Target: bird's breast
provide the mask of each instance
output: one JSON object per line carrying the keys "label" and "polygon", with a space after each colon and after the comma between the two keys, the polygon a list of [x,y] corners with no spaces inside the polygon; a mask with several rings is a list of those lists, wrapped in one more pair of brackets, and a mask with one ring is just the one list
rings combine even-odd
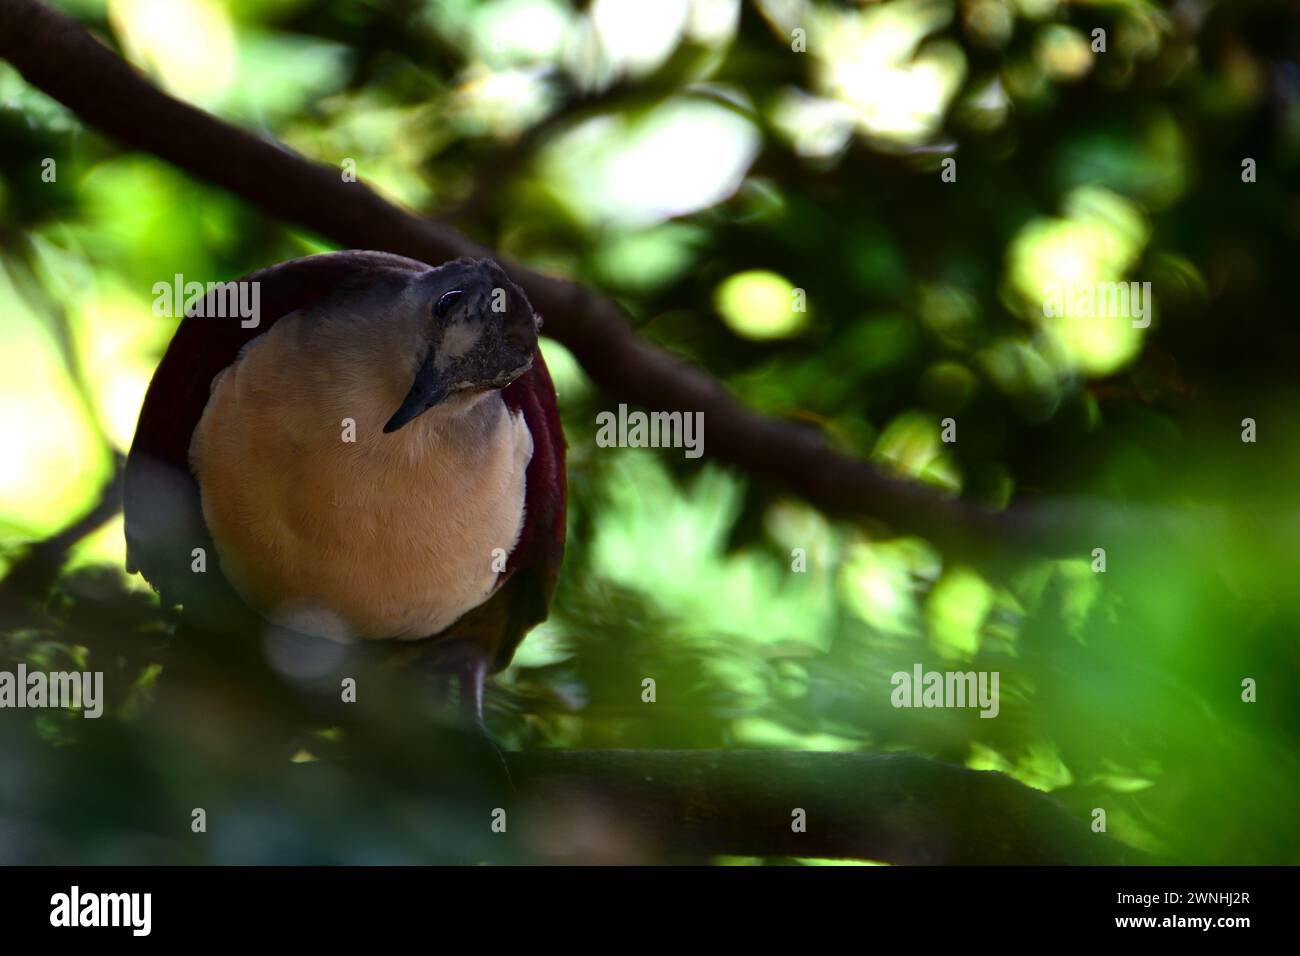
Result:
{"label": "bird's breast", "polygon": [[293,371],[278,350],[270,330],[267,345],[247,350],[236,364],[218,378],[191,445],[191,465],[200,486],[205,520],[216,544],[222,571],[242,597],[268,619],[303,632],[338,638],[423,638],[440,632],[491,595],[523,525],[526,469],[534,447],[526,423],[493,392],[453,410],[433,410],[391,435],[381,433],[393,401],[389,390],[366,387],[365,375],[322,391],[320,376]]}

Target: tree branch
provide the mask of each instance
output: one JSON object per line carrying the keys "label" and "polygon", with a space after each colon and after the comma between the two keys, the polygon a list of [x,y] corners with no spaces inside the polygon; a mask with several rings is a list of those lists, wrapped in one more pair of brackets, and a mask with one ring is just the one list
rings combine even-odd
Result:
{"label": "tree branch", "polygon": [[[897,530],[923,535],[957,557],[991,557],[990,553],[1037,552],[1074,549],[1098,536],[1094,509],[1020,504],[1008,512],[993,513],[919,485],[886,477],[866,461],[836,452],[809,426],[768,418],[740,404],[710,375],[639,338],[616,303],[570,282],[504,263],[546,321],[547,332],[571,350],[594,381],[613,398],[653,409],[702,412],[708,428],[707,453],[764,478],[782,483],[830,513],[878,519]],[[338,168],[313,162],[234,127],[161,92],[73,20],[35,0],[0,0],[0,53],[33,85],[67,106],[88,123],[126,145],[150,152],[251,202],[266,213],[307,228],[343,246],[387,251],[434,263],[461,256],[494,255],[438,221],[415,216],[392,205],[363,184],[343,182]]]}
{"label": "tree branch", "polygon": [[0,578],[0,585],[16,587],[25,594],[38,596],[56,581],[71,549],[83,539],[98,529],[117,514],[121,510],[124,461],[120,454],[114,453],[112,472],[102,487],[93,504],[87,512],[56,533],[29,545],[27,549]]}
{"label": "tree branch", "polygon": [[[620,832],[649,853],[692,857],[726,855],[864,859],[900,864],[1110,864],[1148,862],[1144,854],[1090,830],[1089,821],[1071,815],[1053,799],[998,772],[974,771],[916,756],[774,751],[721,751],[594,750],[507,753],[511,774],[522,795],[535,801],[526,823],[554,836],[568,832],[569,817],[617,842]],[[806,811],[806,832],[793,830],[794,809]]]}

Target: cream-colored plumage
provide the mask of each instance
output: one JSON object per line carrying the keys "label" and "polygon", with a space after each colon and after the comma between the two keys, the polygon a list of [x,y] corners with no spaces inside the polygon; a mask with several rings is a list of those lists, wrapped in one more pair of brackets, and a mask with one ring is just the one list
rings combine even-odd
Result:
{"label": "cream-colored plumage", "polygon": [[[499,582],[493,555],[512,551],[523,524],[526,469],[534,448],[522,416],[510,412],[497,391],[455,394],[392,435],[381,428],[402,400],[419,360],[419,317],[414,307],[409,317],[344,315],[308,320],[297,314],[284,317],[246,347],[236,362],[213,381],[211,396],[190,446],[191,466],[199,481],[205,520],[215,540],[223,572],[244,599],[271,620],[303,632],[338,638],[421,638],[436,634],[483,601]],[[348,418],[355,422],[355,441],[346,441]]]}

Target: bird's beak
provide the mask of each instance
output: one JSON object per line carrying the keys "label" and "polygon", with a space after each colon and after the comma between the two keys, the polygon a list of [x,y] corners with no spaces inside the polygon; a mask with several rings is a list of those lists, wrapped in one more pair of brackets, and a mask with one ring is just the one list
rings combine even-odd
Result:
{"label": "bird's beak", "polygon": [[413,383],[401,405],[384,426],[383,433],[391,433],[397,431],[446,397],[448,390],[444,380],[436,369],[433,352],[430,351],[417,373]]}
{"label": "bird's beak", "polygon": [[530,310],[490,326],[483,317],[456,332],[459,348],[445,349],[445,329],[438,330],[403,402],[383,428],[384,433],[395,432],[453,394],[470,391],[485,391],[505,388],[531,368],[537,345],[536,321]]}

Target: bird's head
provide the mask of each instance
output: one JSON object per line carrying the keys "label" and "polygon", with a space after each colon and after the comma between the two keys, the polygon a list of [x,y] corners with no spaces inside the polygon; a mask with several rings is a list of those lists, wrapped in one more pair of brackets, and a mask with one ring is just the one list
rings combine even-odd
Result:
{"label": "bird's head", "polygon": [[497,263],[487,259],[458,259],[419,276],[410,292],[418,312],[417,370],[405,398],[382,429],[387,434],[398,430],[431,408],[458,397],[504,388],[531,368],[537,344],[539,321],[522,289],[511,280]]}

